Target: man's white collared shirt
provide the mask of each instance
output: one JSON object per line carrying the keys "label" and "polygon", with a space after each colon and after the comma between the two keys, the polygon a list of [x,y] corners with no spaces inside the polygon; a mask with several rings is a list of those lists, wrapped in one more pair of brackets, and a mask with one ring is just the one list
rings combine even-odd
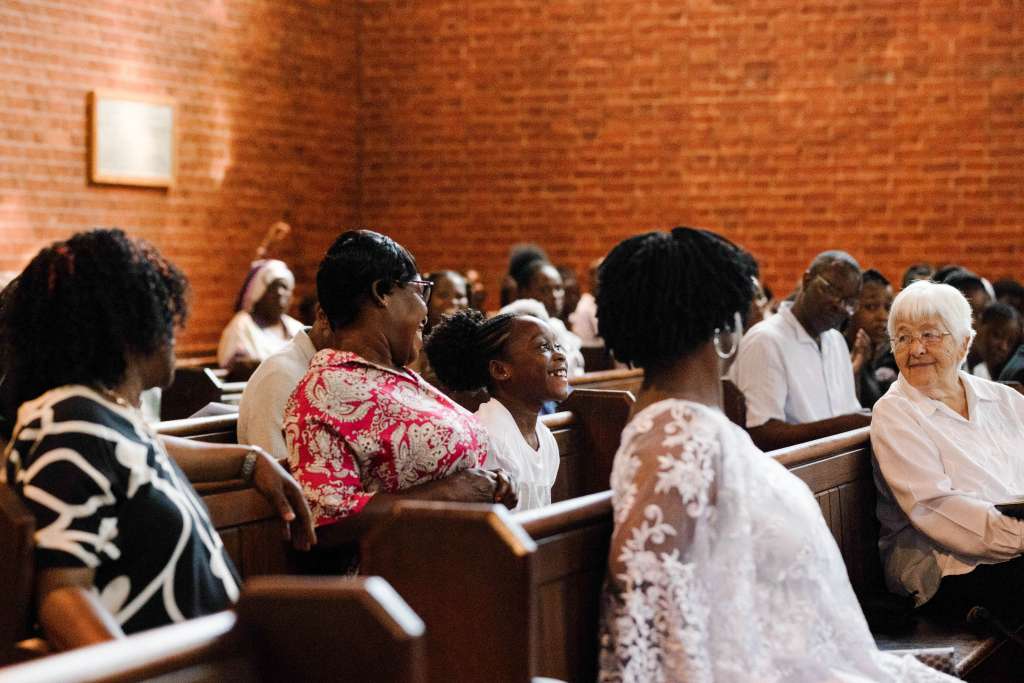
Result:
{"label": "man's white collared shirt", "polygon": [[850,356],[843,335],[836,330],[824,331],[820,337],[820,348],[792,313],[792,302],[783,302],[778,314],[755,325],[743,338],[729,376],[744,395],[746,402],[746,427],[757,427],[773,419],[792,424],[813,422],[859,411],[861,407],[857,399]]}

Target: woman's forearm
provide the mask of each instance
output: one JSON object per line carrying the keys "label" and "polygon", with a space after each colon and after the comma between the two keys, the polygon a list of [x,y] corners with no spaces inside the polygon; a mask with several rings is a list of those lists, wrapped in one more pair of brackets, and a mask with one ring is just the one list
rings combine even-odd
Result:
{"label": "woman's forearm", "polygon": [[241,478],[244,459],[252,447],[243,445],[206,443],[173,436],[162,435],[161,438],[168,453],[176,462],[191,482],[215,482]]}

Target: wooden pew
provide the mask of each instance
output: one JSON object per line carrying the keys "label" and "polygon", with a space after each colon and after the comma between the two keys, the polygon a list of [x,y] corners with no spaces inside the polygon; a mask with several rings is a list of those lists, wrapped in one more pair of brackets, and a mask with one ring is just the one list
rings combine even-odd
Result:
{"label": "wooden pew", "polygon": [[635,397],[641,388],[643,380],[643,369],[614,369],[594,372],[587,372],[582,375],[569,378],[570,386],[574,389],[609,389],[631,391]]}
{"label": "wooden pew", "polygon": [[152,630],[114,641],[71,651],[0,670],[0,683],[125,683],[137,681],[332,681],[339,680],[422,683],[425,679],[424,623],[389,585],[380,578],[269,577],[248,581],[235,611],[224,612]]}
{"label": "wooden pew", "polygon": [[535,512],[512,515],[501,506],[463,505],[407,501],[400,504],[392,518],[369,533],[362,544],[362,571],[383,571],[428,625],[427,646],[431,681],[527,681],[533,676],[546,676],[569,681],[595,680],[600,589],[604,577],[612,521],[609,491],[561,502]]}
{"label": "wooden pew", "polygon": [[[461,506],[439,503],[402,503],[393,518],[367,535],[362,544],[363,569],[389,579],[427,623],[431,680],[473,680],[473,666],[462,667],[466,677],[452,676],[446,663],[473,659],[475,650],[489,653],[485,661],[497,680],[522,680],[532,674],[571,680],[593,680],[596,665],[597,633],[601,581],[607,568],[607,554],[612,522],[609,491],[559,503],[537,511],[512,515],[498,506]],[[874,517],[875,497],[867,428],[771,453],[811,488],[842,553],[853,586],[861,596],[884,589],[877,547],[878,527]],[[976,635],[964,627],[918,617],[912,631],[875,637],[881,649],[953,647],[960,675],[970,681],[1004,680],[1015,661],[1011,646],[999,639]],[[486,577],[483,581],[465,582],[465,577]]]}
{"label": "wooden pew", "polygon": [[226,371],[217,368],[178,366],[172,384],[161,393],[161,420],[173,420],[186,418],[212,402],[237,404],[245,387],[245,382],[225,382]]}
{"label": "wooden pew", "polygon": [[4,484],[0,484],[0,546],[3,550],[3,558],[0,562],[0,584],[3,588],[0,592],[0,666],[31,657],[34,652],[18,644],[31,637],[32,607],[34,587],[34,545],[35,519],[11,488]]}
{"label": "wooden pew", "polygon": [[[576,390],[562,406],[565,411],[541,418],[552,431],[560,450],[559,473],[552,491],[553,501],[564,500],[607,488],[612,461],[633,403],[633,397],[627,391]],[[201,493],[228,552],[243,577],[272,573],[285,573],[297,571],[296,557],[281,539],[280,524],[274,511],[260,494],[240,480],[197,485],[196,489]],[[237,442],[237,416],[230,415],[162,422],[156,426],[159,433],[220,443]]]}

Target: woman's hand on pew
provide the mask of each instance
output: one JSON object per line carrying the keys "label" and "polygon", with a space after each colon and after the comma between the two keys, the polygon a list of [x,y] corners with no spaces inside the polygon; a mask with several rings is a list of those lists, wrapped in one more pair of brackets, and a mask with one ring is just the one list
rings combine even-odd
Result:
{"label": "woman's hand on pew", "polygon": [[496,475],[496,485],[494,495],[494,502],[503,504],[509,509],[514,509],[518,503],[518,499],[515,486],[512,477],[504,470],[499,468],[491,471]]}
{"label": "woman's hand on pew", "polygon": [[253,448],[258,453],[252,476],[252,484],[277,510],[283,522],[283,535],[286,540],[290,540],[297,550],[309,550],[317,541],[312,515],[301,489],[292,476],[282,468],[270,454],[261,449]]}

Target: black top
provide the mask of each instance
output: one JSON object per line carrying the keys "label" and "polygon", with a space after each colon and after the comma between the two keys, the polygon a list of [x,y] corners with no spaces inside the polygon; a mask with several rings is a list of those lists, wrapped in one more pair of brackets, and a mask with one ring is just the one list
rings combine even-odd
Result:
{"label": "black top", "polygon": [[998,378],[992,378],[1001,381],[1011,381],[1024,382],[1024,343],[1017,348],[1015,352],[1010,358],[1002,370]]}
{"label": "black top", "polygon": [[50,391],[18,409],[18,420],[6,465],[6,478],[37,519],[35,560],[38,568],[83,567],[95,568],[95,586],[103,602],[127,634],[226,609],[238,598],[238,577],[205,508],[183,474],[136,411],[122,408],[83,386],[69,386]]}
{"label": "black top", "polygon": [[898,368],[891,350],[887,350],[881,355],[864,363],[859,374],[855,379],[858,384],[858,393],[859,401],[864,408],[873,408],[874,404],[885,394],[898,376]]}

